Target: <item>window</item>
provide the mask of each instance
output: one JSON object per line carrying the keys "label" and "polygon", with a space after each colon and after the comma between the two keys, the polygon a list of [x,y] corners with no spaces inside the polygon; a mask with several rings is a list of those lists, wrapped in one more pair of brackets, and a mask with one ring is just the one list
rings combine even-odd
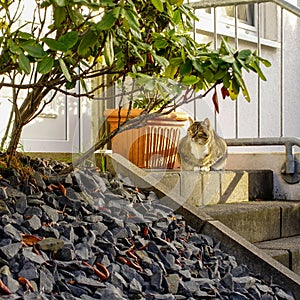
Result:
{"label": "window", "polygon": [[[254,4],[250,4],[248,5],[241,5],[237,6],[237,17],[239,21],[249,25],[252,26],[254,26]],[[234,6],[228,6],[226,7],[220,7],[219,12],[223,17],[229,17],[233,18],[235,17],[235,13],[234,10],[235,10]]]}
{"label": "window", "polygon": [[[236,7],[237,9],[237,16],[238,22],[254,27],[255,26],[254,17],[255,10],[254,9],[254,4],[250,4],[246,5],[239,5]],[[217,7],[216,12],[218,18],[221,18],[220,22],[231,24],[234,22],[235,15],[235,7],[233,6],[219,6],[221,7]],[[208,8],[204,11],[209,14],[210,14],[212,9]],[[239,26],[242,27],[244,26]]]}
{"label": "window", "polygon": [[[194,10],[199,20],[196,24],[196,39],[197,38],[201,39],[197,33],[206,34],[214,33],[216,31],[217,35],[227,36],[235,38],[237,34],[238,40],[242,40],[257,43],[258,37],[258,29],[260,36],[260,43],[272,47],[279,47],[278,34],[277,6],[272,3],[265,3],[258,6],[257,4],[245,4],[234,6],[218,6],[215,8],[201,8]],[[258,25],[258,11],[260,16],[259,19],[259,28]],[[235,11],[237,15],[235,19]]]}

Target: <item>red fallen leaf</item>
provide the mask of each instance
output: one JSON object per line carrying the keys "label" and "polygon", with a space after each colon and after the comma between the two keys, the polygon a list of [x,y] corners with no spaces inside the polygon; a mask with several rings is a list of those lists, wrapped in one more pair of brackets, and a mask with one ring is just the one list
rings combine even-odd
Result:
{"label": "red fallen leaf", "polygon": [[118,256],[117,259],[119,261],[122,263],[127,264],[128,262],[129,261],[125,258],[121,256]]}
{"label": "red fallen leaf", "polygon": [[99,268],[102,273],[103,271],[103,273],[106,277],[106,279],[108,279],[110,275],[109,271],[108,270],[105,266],[100,263],[96,263],[97,268]]}
{"label": "red fallen leaf", "polygon": [[18,280],[21,285],[25,287],[30,289],[31,292],[34,292],[34,288],[33,287],[29,280],[24,277],[19,277]]}
{"label": "red fallen leaf", "polygon": [[58,184],[61,191],[64,197],[65,195],[66,197],[67,191],[63,185],[59,182]]}
{"label": "red fallen leaf", "polygon": [[145,228],[144,226],[143,233],[143,237],[146,237],[148,235],[149,231],[147,225]]}
{"label": "red fallen leaf", "polygon": [[[96,268],[87,263],[88,262],[83,261],[82,264],[93,270],[96,275],[103,281],[107,279],[109,277],[105,276],[107,275],[105,274]],[[107,271],[108,273],[108,270]]]}
{"label": "red fallen leaf", "polygon": [[229,96],[229,92],[228,89],[226,89],[223,85],[221,88],[221,91],[223,99],[224,99]]}
{"label": "red fallen leaf", "polygon": [[9,288],[5,285],[1,279],[0,280],[0,289],[1,293],[7,294],[11,294],[12,293]]}
{"label": "red fallen leaf", "polygon": [[219,110],[218,97],[216,89],[215,91],[212,98],[213,103],[217,112],[218,114],[219,112]]}
{"label": "red fallen leaf", "polygon": [[38,237],[30,234],[21,234],[22,238],[22,242],[26,244],[27,245],[31,246],[36,244],[37,242],[41,241],[41,238]]}

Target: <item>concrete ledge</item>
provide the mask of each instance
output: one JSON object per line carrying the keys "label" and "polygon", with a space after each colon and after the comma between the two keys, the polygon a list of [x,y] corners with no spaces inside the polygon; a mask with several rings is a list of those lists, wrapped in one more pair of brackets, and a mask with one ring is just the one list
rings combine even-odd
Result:
{"label": "concrete ledge", "polygon": [[178,194],[192,204],[199,207],[209,205],[221,203],[231,203],[235,202],[248,201],[249,195],[248,173],[243,171],[219,171],[203,172],[167,170],[160,171],[158,170],[144,170],[158,181],[164,184],[169,191],[173,191]]}
{"label": "concrete ledge", "polygon": [[259,202],[236,203],[228,204],[220,204],[216,206],[208,206],[203,208],[203,211],[214,218],[220,221],[233,230],[245,238],[249,241],[254,243],[282,238],[300,234],[300,201],[261,201]]}
{"label": "concrete ledge", "polygon": [[277,260],[276,255],[280,253],[275,251],[285,251],[285,256],[284,260],[289,262],[288,263],[288,267],[296,273],[300,275],[300,236],[295,236],[293,237],[285,238],[269,241],[254,244],[259,248],[262,249]]}
{"label": "concrete ledge", "polygon": [[296,274],[255,246],[230,229],[219,221],[214,220],[200,208],[194,206],[190,203],[185,201],[177,194],[173,192],[168,193],[168,188],[163,184],[144,171],[132,164],[121,156],[113,153],[110,157],[112,162],[112,166],[117,173],[121,173],[124,176],[129,176],[136,186],[141,184],[145,187],[154,188],[165,204],[167,203],[172,207],[177,207],[177,212],[183,215],[188,223],[200,232],[210,235],[216,241],[220,241],[222,249],[236,257],[239,263],[246,264],[252,272],[261,274],[262,278],[271,282],[279,284],[287,288],[293,292],[296,299],[300,299],[300,276]]}
{"label": "concrete ledge", "polygon": [[244,203],[222,204],[215,206],[208,206],[203,208],[203,211],[215,219],[220,221],[246,239],[251,242],[257,242],[280,238],[281,236],[281,210],[280,206],[274,204],[274,202],[250,202]]}

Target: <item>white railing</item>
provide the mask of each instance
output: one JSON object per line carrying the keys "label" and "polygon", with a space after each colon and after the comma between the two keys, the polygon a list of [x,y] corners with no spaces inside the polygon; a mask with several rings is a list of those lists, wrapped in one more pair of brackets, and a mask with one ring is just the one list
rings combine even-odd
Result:
{"label": "white railing", "polygon": [[[239,103],[242,99],[236,102],[235,106],[234,127],[234,132],[227,136],[227,141],[230,146],[256,146],[285,145],[286,155],[286,161],[284,173],[284,179],[288,182],[291,177],[294,183],[300,181],[298,174],[298,164],[294,161],[293,146],[299,146],[300,127],[298,132],[292,132],[292,136],[297,138],[289,138],[286,136],[291,136],[287,128],[288,122],[293,122],[297,129],[297,124],[300,117],[300,112],[295,106],[295,111],[289,103],[295,100],[287,98],[286,94],[286,90],[293,90],[293,94],[297,96],[299,94],[298,89],[300,75],[299,71],[300,63],[298,49],[289,47],[285,40],[285,36],[290,33],[284,25],[293,16],[297,25],[299,22],[300,12],[300,8],[287,1],[279,0],[270,1],[266,0],[253,1],[245,0],[204,0],[200,1],[190,1],[189,3],[195,10],[196,16],[198,10],[203,11],[208,8],[211,8],[211,34],[213,35],[214,47],[217,47],[217,43],[220,35],[224,35],[224,25],[218,26],[221,19],[218,9],[230,6],[234,6],[234,15],[231,19],[234,28],[229,34],[234,40],[235,47],[239,48],[241,40],[244,43],[241,31],[245,31],[242,27],[238,15],[238,6],[246,4],[253,4],[255,7],[255,35],[249,36],[249,40],[256,47],[258,54],[269,60],[262,48],[269,47],[273,42],[267,42],[263,34],[269,30],[274,30],[278,32],[275,49],[273,53],[277,58],[275,63],[272,67],[278,74],[277,78],[271,77],[266,84],[259,79],[256,82],[250,89],[254,90],[256,96],[253,100],[256,106],[256,124],[251,125],[257,130],[246,135],[242,133],[241,114]],[[267,104],[272,114],[277,116],[276,120],[272,120],[278,129],[274,131],[265,128],[267,118],[262,111],[263,106],[265,112]],[[266,3],[272,3],[276,8],[277,13],[272,21],[267,23],[263,14]],[[284,65],[289,55],[295,55],[295,64],[297,65],[294,71]],[[214,121],[216,130],[220,122],[218,114],[214,113]],[[274,84],[279,86],[278,91],[279,95],[272,95]],[[194,118],[198,117],[200,108],[194,105]],[[295,29],[295,35],[288,38],[298,40],[300,34]],[[194,34],[196,38],[199,24],[195,23]],[[266,94],[265,90],[270,90],[269,96],[266,100]],[[265,26],[273,26],[276,28],[268,28]],[[279,18],[277,24],[275,18]],[[231,122],[228,118],[225,122]],[[278,23],[278,29],[275,27]],[[221,117],[223,121],[225,117]],[[298,143],[294,143],[295,139]]]}

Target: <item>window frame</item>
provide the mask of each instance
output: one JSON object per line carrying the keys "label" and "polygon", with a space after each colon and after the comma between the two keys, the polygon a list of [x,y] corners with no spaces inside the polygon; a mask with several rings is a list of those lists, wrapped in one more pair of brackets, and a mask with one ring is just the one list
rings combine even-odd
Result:
{"label": "window frame", "polygon": [[[200,20],[195,23],[196,29],[196,33],[206,33],[213,34],[215,26],[216,26],[217,35],[229,36],[230,37],[235,38],[237,33],[238,39],[244,41],[254,43],[258,42],[258,20],[257,16],[258,12],[257,4],[254,4],[253,14],[253,20],[254,25],[250,25],[242,21],[237,18],[236,21],[234,17],[226,16],[220,16],[220,13],[218,13],[218,7],[212,8],[212,13],[207,13],[205,8],[197,9],[195,10],[195,14]],[[278,35],[276,35],[276,39],[268,39],[268,33],[265,29],[265,22],[266,18],[270,18],[271,16],[268,12],[268,7],[267,9],[265,5],[261,5],[259,10],[260,26],[259,30],[260,32],[260,44],[275,48],[279,48],[280,46]],[[273,11],[272,14],[272,18],[276,18],[276,25],[277,23],[277,16]],[[216,13],[216,24],[214,24],[214,18],[214,13]],[[237,20],[237,25],[238,29],[236,34],[235,25]]]}

